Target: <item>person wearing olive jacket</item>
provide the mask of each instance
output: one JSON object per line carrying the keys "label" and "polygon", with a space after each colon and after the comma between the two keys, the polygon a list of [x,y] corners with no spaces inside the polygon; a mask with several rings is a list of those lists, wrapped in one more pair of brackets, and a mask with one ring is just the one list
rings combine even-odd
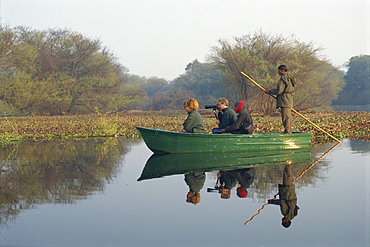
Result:
{"label": "person wearing olive jacket", "polygon": [[293,76],[287,73],[288,70],[286,65],[280,65],[278,68],[278,74],[281,76],[278,82],[276,89],[267,90],[265,92],[273,95],[277,95],[276,104],[276,108],[280,108],[282,121],[284,128],[284,134],[292,134],[291,124],[292,120],[291,108],[293,107],[293,103],[294,89],[296,85],[295,80]]}
{"label": "person wearing olive jacket", "polygon": [[228,107],[229,101],[228,103],[228,99],[224,98],[220,98],[222,99],[219,99],[217,104],[217,108],[219,112],[218,114],[218,118],[216,121],[216,122],[221,129],[222,129],[235,123],[235,122],[237,118],[236,114],[234,110]]}
{"label": "person wearing olive jacket", "polygon": [[236,122],[232,125],[228,126],[221,130],[222,133],[244,134],[252,134],[254,129],[252,118],[249,113],[245,111],[246,104],[242,101],[238,101],[240,102],[236,102],[234,109],[236,113],[238,113]]}
{"label": "person wearing olive jacket", "polygon": [[184,101],[184,108],[187,112],[188,116],[187,117],[183,123],[183,127],[186,132],[195,133],[205,133],[204,122],[202,117],[198,111],[199,107],[198,103],[195,99],[191,99],[189,100]]}

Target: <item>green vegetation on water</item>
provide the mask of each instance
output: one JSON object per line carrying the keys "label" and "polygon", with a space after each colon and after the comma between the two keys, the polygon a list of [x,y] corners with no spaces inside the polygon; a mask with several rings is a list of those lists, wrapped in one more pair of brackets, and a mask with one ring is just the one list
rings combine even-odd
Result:
{"label": "green vegetation on water", "polygon": [[[124,114],[126,115],[100,115],[96,114],[92,115],[70,116],[40,116],[6,117],[0,118],[0,142],[3,143],[14,141],[31,140],[56,140],[74,138],[103,137],[122,136],[128,138],[140,138],[140,134],[135,127],[138,126],[149,128],[160,128],[170,131],[182,131],[182,123],[186,117],[186,113],[182,111],[173,112],[167,111],[153,112],[131,111]],[[326,113],[305,113],[304,115],[317,125],[338,139],[360,139],[366,141],[370,141],[369,133],[370,125],[370,112],[328,112]],[[332,139],[303,119],[295,115],[293,125],[295,130],[300,131],[309,132],[313,133],[312,142],[317,143],[332,142]],[[256,128],[255,132],[282,131],[282,126],[280,116],[267,117],[254,115],[253,117]],[[213,114],[208,111],[201,112],[205,121],[207,132],[216,126]]]}

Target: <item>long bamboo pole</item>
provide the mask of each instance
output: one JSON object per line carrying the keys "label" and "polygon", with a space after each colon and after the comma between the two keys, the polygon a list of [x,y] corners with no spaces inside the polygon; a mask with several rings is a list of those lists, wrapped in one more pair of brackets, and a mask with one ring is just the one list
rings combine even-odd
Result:
{"label": "long bamboo pole", "polygon": [[[340,143],[341,141],[336,138],[330,134],[314,123],[297,111],[295,109],[291,108],[292,111],[314,126],[315,127],[335,140],[336,141]],[[243,72],[240,73],[246,77],[258,87],[265,92],[276,99],[276,96],[273,95],[269,93],[269,91],[265,89],[256,82],[253,79]]]}

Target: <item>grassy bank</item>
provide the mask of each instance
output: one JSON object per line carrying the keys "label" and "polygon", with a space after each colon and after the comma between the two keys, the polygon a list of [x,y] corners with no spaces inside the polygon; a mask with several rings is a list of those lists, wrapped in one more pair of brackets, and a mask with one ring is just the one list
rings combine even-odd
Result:
{"label": "grassy bank", "polygon": [[[115,136],[123,136],[127,138],[141,138],[135,127],[138,126],[150,128],[161,128],[165,130],[176,131],[182,131],[182,124],[186,116],[186,112],[147,112],[133,111],[127,112],[123,116],[117,115],[112,116],[98,115],[72,116],[54,116],[50,117],[42,116],[4,117],[0,118],[0,142],[5,143],[5,142],[25,140],[49,140],[73,138],[102,137]],[[358,139],[370,141],[369,133],[370,125],[370,113],[366,112],[330,112],[326,113],[303,113],[307,118],[338,139]],[[318,130],[305,120],[295,115],[293,125],[295,130],[309,132],[313,133],[313,142],[320,143],[332,141],[330,137]],[[280,116],[267,117],[254,115],[253,117],[257,132],[274,131],[282,131]],[[206,128],[209,132],[215,125],[215,120],[212,113],[204,111],[202,113],[206,124]]]}

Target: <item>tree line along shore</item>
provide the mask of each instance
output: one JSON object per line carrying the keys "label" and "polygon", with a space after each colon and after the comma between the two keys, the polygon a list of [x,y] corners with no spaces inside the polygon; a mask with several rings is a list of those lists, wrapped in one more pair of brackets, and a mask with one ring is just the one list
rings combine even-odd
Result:
{"label": "tree line along shore", "polygon": [[321,53],[322,48],[301,41],[293,36],[284,37],[280,34],[265,33],[260,30],[230,39],[219,39],[206,55],[205,63],[195,59],[184,65],[184,72],[174,79],[160,78],[156,76],[147,77],[133,74],[100,39],[93,38],[69,29],[51,28],[44,30],[38,30],[31,27],[20,26],[12,27],[6,24],[0,25],[0,110],[9,114],[39,115],[70,115],[103,114],[114,111],[137,110],[181,110],[185,99],[196,98],[200,105],[213,104],[220,98],[226,98],[231,102],[246,101],[248,112],[274,113],[276,106],[276,99],[267,95],[248,78],[249,77],[266,89],[274,89],[279,78],[277,67],[283,63],[288,67],[288,71],[295,79],[294,107],[297,111],[326,110],[333,106],[354,105],[369,105],[369,69],[370,55],[360,55],[349,58],[345,72],[332,64]]}
{"label": "tree line along shore", "polygon": [[[108,115],[97,114],[89,115],[59,116],[32,116],[4,117],[0,117],[0,143],[6,143],[17,141],[30,140],[34,141],[43,140],[60,140],[74,138],[115,137],[119,136],[136,139],[141,138],[136,126],[151,128],[160,128],[170,131],[183,131],[182,124],[187,115],[182,111],[128,111],[124,113]],[[343,112],[301,113],[318,126],[338,139],[358,139],[366,141],[370,141],[369,131],[370,129],[370,112],[361,112],[354,111],[350,112]],[[294,131],[312,132],[312,143],[320,143],[335,142],[332,138],[327,135],[299,116],[294,114],[293,127]],[[279,114],[269,116],[265,116],[256,114],[252,114],[256,132],[282,131],[282,126]],[[213,113],[205,110],[200,112],[205,122],[206,130],[210,132],[212,128],[217,127]]]}

